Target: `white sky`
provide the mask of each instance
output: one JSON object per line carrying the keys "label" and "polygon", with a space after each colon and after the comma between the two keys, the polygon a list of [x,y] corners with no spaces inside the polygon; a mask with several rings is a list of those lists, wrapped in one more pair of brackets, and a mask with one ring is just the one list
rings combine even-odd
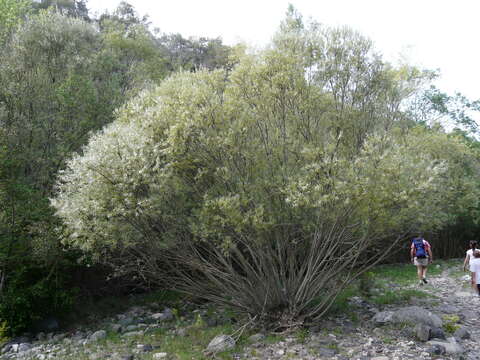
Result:
{"label": "white sky", "polygon": [[[141,16],[148,14],[153,25],[166,33],[181,33],[184,37],[193,36],[221,37],[225,43],[230,45],[243,41],[255,46],[265,45],[277,29],[280,22],[284,17],[289,3],[293,4],[306,19],[310,17],[326,25],[347,25],[373,40],[377,48],[388,61],[395,61],[402,55],[409,63],[430,69],[440,69],[442,77],[436,84],[441,89],[450,93],[458,90],[471,99],[480,99],[480,0],[294,0],[129,0]],[[88,7],[93,11],[113,10],[121,0],[88,0]]]}

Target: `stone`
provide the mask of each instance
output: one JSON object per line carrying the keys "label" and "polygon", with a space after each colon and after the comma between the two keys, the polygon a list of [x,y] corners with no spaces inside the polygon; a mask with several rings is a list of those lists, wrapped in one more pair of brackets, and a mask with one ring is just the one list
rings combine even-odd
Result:
{"label": "stone", "polygon": [[153,359],[163,359],[167,357],[168,355],[168,354],[164,352],[161,352],[153,354]]}
{"label": "stone", "polygon": [[416,324],[414,328],[414,332],[417,338],[421,341],[425,342],[429,340],[430,339],[430,335],[431,327],[424,324]]}
{"label": "stone", "polygon": [[154,320],[161,321],[167,321],[172,320],[174,319],[174,315],[172,310],[168,308],[166,308],[163,312],[159,313],[156,313],[151,316]]}
{"label": "stone", "polygon": [[334,357],[338,352],[337,350],[328,348],[320,348],[316,350],[316,351],[319,356],[328,358],[330,357]]}
{"label": "stone", "polygon": [[12,349],[12,344],[8,344],[8,342],[6,345],[2,347],[1,354],[4,354],[10,352]]}
{"label": "stone", "polygon": [[393,321],[397,323],[403,323],[407,322],[411,323],[416,324],[420,323],[432,327],[442,327],[443,323],[441,319],[436,315],[425,309],[417,306],[411,306],[402,308],[394,312],[393,317]]}
{"label": "stone", "polygon": [[447,341],[442,341],[432,340],[427,343],[429,345],[433,345],[431,346],[438,345],[443,346],[445,349],[445,353],[448,354],[460,354],[465,352],[465,349],[459,344],[454,340],[450,340],[455,338],[449,338],[449,340]]}
{"label": "stone", "polygon": [[375,314],[375,315],[372,319],[373,322],[377,325],[383,325],[393,321],[393,317],[394,313],[393,311],[383,311]]}
{"label": "stone", "polygon": [[119,358],[119,360],[134,360],[134,355],[130,354],[126,354],[128,355],[121,355]]}
{"label": "stone", "polygon": [[443,304],[437,307],[436,306],[436,311],[447,314],[455,314],[460,312],[460,310],[458,307],[451,305],[447,304]]}
{"label": "stone", "polygon": [[463,326],[461,327],[454,332],[456,333],[453,334],[456,339],[469,339],[471,338],[471,334],[470,333],[466,327]]}
{"label": "stone", "polygon": [[23,352],[31,349],[32,347],[32,345],[28,343],[21,343],[20,345],[19,343],[18,350],[16,351],[20,352]]}
{"label": "stone", "polygon": [[376,357],[373,357],[369,360],[389,360],[389,358],[385,356],[380,356]]}
{"label": "stone", "polygon": [[225,351],[231,349],[235,346],[235,341],[231,336],[225,335],[219,335],[212,339],[211,341],[207,347],[206,352],[206,353],[213,354]]}
{"label": "stone", "polygon": [[106,338],[107,334],[105,330],[98,330],[91,335],[89,339],[92,341],[98,341],[98,340]]}
{"label": "stone", "polygon": [[257,334],[252,335],[247,339],[251,342],[257,342],[261,341],[265,339],[265,335],[261,333],[257,333]]}
{"label": "stone", "polygon": [[434,338],[438,339],[442,339],[445,340],[446,338],[446,336],[444,330],[441,328],[432,328],[430,332],[430,339],[434,339]]}
{"label": "stone", "polygon": [[153,351],[154,348],[153,347],[151,344],[146,344],[142,346],[141,351],[145,352],[149,352]]}
{"label": "stone", "polygon": [[446,350],[444,346],[439,344],[435,344],[428,348],[427,351],[428,353],[434,355],[444,355],[446,354]]}
{"label": "stone", "polygon": [[468,320],[476,320],[478,319],[478,315],[475,311],[469,310],[463,310],[461,313],[462,318]]}
{"label": "stone", "polygon": [[136,325],[129,325],[125,327],[124,330],[126,332],[136,331],[138,328],[138,326]]}

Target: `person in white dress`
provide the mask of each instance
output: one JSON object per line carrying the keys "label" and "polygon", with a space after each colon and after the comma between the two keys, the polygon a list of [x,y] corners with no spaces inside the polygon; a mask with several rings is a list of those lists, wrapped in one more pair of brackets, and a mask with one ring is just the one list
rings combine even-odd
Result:
{"label": "person in white dress", "polygon": [[467,265],[471,274],[471,281],[472,287],[476,292],[477,287],[475,282],[474,280],[473,273],[471,267],[471,262],[474,258],[474,253],[477,249],[477,241],[471,240],[469,246],[470,244],[470,249],[466,251],[466,256],[464,262],[464,268],[463,266],[464,271],[467,271]]}
{"label": "person in white dress", "polygon": [[473,259],[470,260],[470,268],[472,275],[474,286],[475,292],[480,295],[480,251],[476,249],[473,253]]}

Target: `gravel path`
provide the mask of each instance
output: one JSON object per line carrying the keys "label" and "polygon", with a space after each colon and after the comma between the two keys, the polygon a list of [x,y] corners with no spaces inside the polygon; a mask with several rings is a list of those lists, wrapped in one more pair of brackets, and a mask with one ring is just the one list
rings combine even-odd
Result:
{"label": "gravel path", "polygon": [[[240,353],[232,355],[232,359],[266,359],[313,360],[320,359],[357,360],[448,359],[480,360],[480,309],[480,297],[469,288],[467,279],[461,279],[460,266],[446,269],[439,275],[430,278],[428,284],[423,286],[416,284],[403,287],[391,283],[391,288],[400,291],[417,289],[432,295],[427,297],[414,298],[407,304],[378,307],[359,297],[351,298],[346,313],[327,319],[308,330],[299,330],[272,340],[272,335],[254,334]],[[120,360],[183,359],[150,341],[152,332],[165,328],[164,337],[188,336],[188,328],[180,328],[174,324],[173,314],[170,310],[161,312],[146,308],[137,307],[104,322],[99,328],[79,331],[73,334],[60,333],[54,334],[37,334],[35,341],[23,339],[2,348],[1,360],[14,359],[37,360],[55,359],[68,360]],[[410,316],[420,316],[426,325],[419,326],[405,321]],[[109,341],[112,331],[119,333],[116,342]],[[444,322],[439,328],[432,325],[432,321]]]}

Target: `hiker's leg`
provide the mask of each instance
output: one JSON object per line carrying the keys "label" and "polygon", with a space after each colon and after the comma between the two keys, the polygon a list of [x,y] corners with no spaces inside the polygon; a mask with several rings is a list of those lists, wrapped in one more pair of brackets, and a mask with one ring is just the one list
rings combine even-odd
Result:
{"label": "hiker's leg", "polygon": [[427,266],[423,266],[423,272],[422,276],[423,274],[422,278],[426,278],[427,268]]}
{"label": "hiker's leg", "polygon": [[420,280],[421,281],[423,277],[423,270],[421,265],[417,265],[417,272],[418,280]]}

